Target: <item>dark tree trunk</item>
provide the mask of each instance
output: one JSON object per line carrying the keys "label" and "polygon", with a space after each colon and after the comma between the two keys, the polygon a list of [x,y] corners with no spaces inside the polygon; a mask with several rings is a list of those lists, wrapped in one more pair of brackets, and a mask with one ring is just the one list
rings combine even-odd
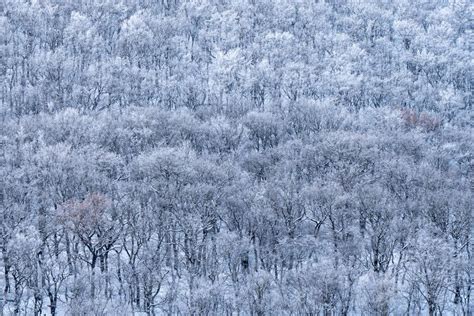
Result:
{"label": "dark tree trunk", "polygon": [[57,294],[57,290],[55,289],[53,294],[51,291],[48,291],[48,294],[50,302],[50,310],[51,316],[55,316],[56,315],[57,305],[57,301],[58,297]]}

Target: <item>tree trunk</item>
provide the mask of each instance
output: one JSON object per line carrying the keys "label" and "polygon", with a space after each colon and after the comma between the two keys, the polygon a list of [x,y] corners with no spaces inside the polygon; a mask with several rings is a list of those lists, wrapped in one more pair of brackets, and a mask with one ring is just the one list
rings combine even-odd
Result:
{"label": "tree trunk", "polygon": [[4,295],[5,299],[8,292],[10,292],[10,282],[9,278],[10,266],[8,257],[7,252],[5,248],[2,248],[2,255],[4,263],[4,283],[5,281],[4,290]]}
{"label": "tree trunk", "polygon": [[429,316],[434,316],[436,313],[436,305],[431,299],[429,302],[428,300]]}
{"label": "tree trunk", "polygon": [[34,315],[37,316],[41,316],[42,310],[43,301],[41,293],[39,289],[35,289],[34,298]]}
{"label": "tree trunk", "polygon": [[67,264],[68,262],[69,273],[75,275],[75,270],[73,267],[71,255],[71,247],[68,233],[66,231],[64,232],[65,238],[66,246]]}
{"label": "tree trunk", "polygon": [[57,305],[57,299],[58,299],[57,295],[57,291],[55,288],[54,293],[51,293],[51,291],[48,291],[48,294],[50,302],[50,310],[51,316],[55,316],[56,315]]}
{"label": "tree trunk", "polygon": [[91,296],[93,300],[95,297],[96,288],[95,285],[95,269],[97,260],[97,256],[96,254],[92,254],[91,265]]}
{"label": "tree trunk", "polygon": [[14,315],[19,315],[20,311],[21,295],[21,285],[18,279],[14,277],[15,285],[14,284],[15,288],[14,307]]}

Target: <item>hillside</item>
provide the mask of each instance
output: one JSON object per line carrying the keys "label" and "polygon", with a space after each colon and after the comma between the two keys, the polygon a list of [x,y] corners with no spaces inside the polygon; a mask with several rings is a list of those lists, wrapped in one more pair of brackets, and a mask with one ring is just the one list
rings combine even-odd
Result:
{"label": "hillside", "polygon": [[473,6],[469,1],[227,0],[1,0],[0,7],[0,315],[473,315],[473,232],[474,142],[472,20]]}

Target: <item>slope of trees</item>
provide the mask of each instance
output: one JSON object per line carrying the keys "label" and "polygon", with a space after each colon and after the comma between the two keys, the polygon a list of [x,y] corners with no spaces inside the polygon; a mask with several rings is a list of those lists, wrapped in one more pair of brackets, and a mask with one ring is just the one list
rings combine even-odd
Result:
{"label": "slope of trees", "polygon": [[473,210],[474,134],[472,99],[472,5],[467,1],[374,1],[130,0],[124,1],[2,0],[0,11],[0,315],[129,315],[140,312],[149,315],[442,315],[472,315],[474,308]]}

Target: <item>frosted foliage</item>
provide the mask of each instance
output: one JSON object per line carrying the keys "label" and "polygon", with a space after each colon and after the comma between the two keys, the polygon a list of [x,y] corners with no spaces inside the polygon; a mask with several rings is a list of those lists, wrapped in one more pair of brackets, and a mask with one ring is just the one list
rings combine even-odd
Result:
{"label": "frosted foliage", "polygon": [[472,22],[473,4],[463,0],[400,1],[304,0],[78,0],[1,0],[0,13],[0,316],[28,315],[473,315],[473,202],[474,140]]}

